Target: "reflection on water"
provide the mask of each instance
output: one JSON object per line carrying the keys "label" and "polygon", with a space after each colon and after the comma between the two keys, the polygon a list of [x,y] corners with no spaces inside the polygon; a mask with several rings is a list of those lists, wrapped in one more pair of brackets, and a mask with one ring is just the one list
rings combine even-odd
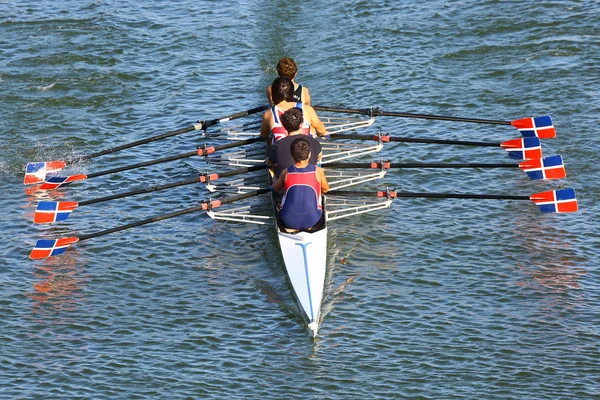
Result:
{"label": "reflection on water", "polygon": [[523,278],[516,282],[518,286],[536,289],[541,288],[549,289],[554,292],[564,292],[581,289],[580,279],[588,273],[581,264],[590,260],[578,258],[572,246],[572,242],[579,240],[567,231],[556,227],[565,215],[553,215],[548,219],[538,219],[532,220],[526,216],[521,216],[515,220],[514,234],[520,236],[520,248],[521,258],[516,264],[516,268],[523,274]]}
{"label": "reflection on water", "polygon": [[44,260],[41,265],[38,265],[33,273],[35,279],[32,283],[33,291],[27,295],[32,301],[31,308],[33,314],[42,314],[48,310],[63,311],[75,311],[78,304],[84,299],[85,295],[86,277],[82,276],[85,263],[83,259],[74,252],[70,252],[62,257],[56,257]]}

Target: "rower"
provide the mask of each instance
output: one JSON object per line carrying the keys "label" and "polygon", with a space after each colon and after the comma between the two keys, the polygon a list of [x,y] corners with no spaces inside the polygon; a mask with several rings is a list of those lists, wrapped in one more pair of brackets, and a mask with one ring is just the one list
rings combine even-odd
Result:
{"label": "rower", "polygon": [[[301,109],[293,107],[285,111],[281,116],[281,121],[283,126],[288,132],[288,136],[281,139],[271,146],[267,160],[269,166],[274,168],[275,176],[278,177],[281,171],[296,163],[291,154],[291,145],[302,133],[303,113]],[[309,160],[309,164],[316,165],[320,162],[322,151],[320,142],[311,135],[303,135],[302,137],[307,140],[310,145],[311,156]]]}
{"label": "rower", "polygon": [[[298,68],[296,63],[291,57],[282,57],[277,64],[277,72],[279,77],[285,77],[291,80],[294,85],[294,99],[299,102],[310,105],[310,97],[308,88],[295,82],[295,77],[296,77]],[[274,104],[272,97],[272,88],[270,84],[266,91],[268,100],[270,105]]]}
{"label": "rower", "polygon": [[302,109],[304,118],[302,133],[306,134],[310,133],[314,135],[316,131],[317,136],[325,136],[327,132],[326,128],[317,115],[315,111],[311,106],[298,102],[293,99],[293,85],[292,81],[284,77],[278,77],[273,81],[272,88],[273,99],[275,103],[271,108],[264,113],[261,127],[260,136],[266,139],[271,138],[269,143],[272,144],[289,134],[282,124],[280,118],[284,112],[293,107],[297,107]]}
{"label": "rower", "polygon": [[273,191],[283,192],[279,215],[286,228],[306,231],[310,231],[319,222],[323,215],[322,204],[322,193],[329,191],[329,186],[322,168],[315,165],[309,165],[310,151],[310,145],[305,138],[299,137],[291,144],[291,154],[296,163],[283,170],[277,182],[272,187]]}

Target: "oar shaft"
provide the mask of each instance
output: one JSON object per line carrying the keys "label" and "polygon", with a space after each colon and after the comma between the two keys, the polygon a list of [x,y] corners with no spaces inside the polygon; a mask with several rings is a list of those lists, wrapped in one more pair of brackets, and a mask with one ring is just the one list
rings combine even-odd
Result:
{"label": "oar shaft", "polygon": [[[445,199],[443,198],[452,199],[481,199],[504,200],[530,200],[530,196],[506,195],[473,194],[466,193],[464,194],[440,193],[425,193],[403,192],[390,192],[390,197],[403,198],[436,198]],[[340,190],[336,191],[332,191],[325,194],[328,196],[353,196],[376,197],[384,197],[387,192],[363,191],[343,191]]]}
{"label": "oar shaft", "polygon": [[87,178],[92,178],[106,175],[125,171],[141,167],[149,166],[157,164],[176,160],[193,156],[198,155],[198,151],[194,151],[181,154],[158,159],[148,161],[116,168],[108,170],[98,172],[87,175]]}
{"label": "oar shaft", "polygon": [[[229,171],[222,172],[218,173],[217,174],[219,178],[229,177],[242,174],[245,173],[257,171],[263,169],[264,169],[268,166],[265,164],[259,164],[261,165],[257,165],[249,167],[245,167]],[[206,174],[209,175],[211,174]]]}
{"label": "oar shaft", "polygon": [[[198,155],[201,155],[198,150],[176,155],[162,158],[139,163],[98,172],[87,175],[87,178],[91,178],[125,171],[141,167],[149,166],[167,162],[173,161]],[[227,144],[210,147],[208,151],[202,151],[201,153],[205,155],[215,151],[228,149],[253,143],[262,140],[261,138],[257,137],[255,138],[232,142]]]}
{"label": "oar shaft", "polygon": [[250,144],[264,140],[263,138],[259,137],[253,137],[253,138],[237,141],[226,144],[221,145],[213,146],[214,151],[223,150],[238,147],[245,145]]}
{"label": "oar shaft", "polygon": [[109,196],[78,202],[79,206],[83,206],[117,199],[147,193],[163,190],[171,188],[200,182],[199,178],[192,179],[161,185],[139,189]]}
{"label": "oar shaft", "polygon": [[[432,168],[449,169],[456,168],[454,169],[465,168],[518,168],[519,164],[499,163],[385,163],[385,168],[396,168],[400,169],[405,168]],[[380,163],[329,163],[322,166],[326,168],[381,168]]]}
{"label": "oar shaft", "polygon": [[126,149],[134,147],[155,141],[167,138],[173,136],[196,130],[196,127],[193,125],[188,127],[150,137],[126,144],[83,156],[77,160],[87,160],[98,157],[104,155],[114,153]]}
{"label": "oar shaft", "polygon": [[216,204],[220,205],[253,197],[270,191],[270,189],[261,189],[247,193],[225,197],[221,199],[212,201],[206,201],[196,206],[184,209],[174,212],[145,219],[109,229],[86,235],[79,236],[79,241],[81,241],[121,231],[171,218],[199,211],[203,211],[207,210],[209,204]]}
{"label": "oar shaft", "polygon": [[503,200],[530,200],[530,196],[506,195],[500,195],[478,194],[459,194],[437,193],[419,193],[401,192],[397,192],[395,197],[410,198],[441,198],[464,199],[480,199]]}
{"label": "oar shaft", "polygon": [[220,118],[207,121],[200,121],[196,124],[180,129],[153,136],[126,144],[107,149],[71,160],[68,162],[72,162],[80,160],[87,160],[108,154],[114,153],[126,149],[134,147],[155,141],[160,140],[195,130],[205,130],[209,127],[217,124],[235,119],[254,114],[266,110],[269,106],[260,106],[248,110],[239,112]]}
{"label": "oar shaft", "polygon": [[[391,142],[419,143],[430,144],[459,145],[485,147],[499,147],[502,145],[497,142],[464,141],[437,139],[424,139],[400,137],[387,136],[384,140]],[[360,140],[375,140],[377,136],[363,135],[341,134],[331,134],[330,137],[334,139],[338,138]]]}
{"label": "oar shaft", "polygon": [[268,108],[268,104],[263,106],[255,107],[255,108],[233,114],[226,117],[201,122],[202,126],[201,129],[205,130],[209,127],[225,122],[235,119],[250,115],[267,110]]}
{"label": "oar shaft", "polygon": [[[167,184],[144,188],[113,195],[100,198],[83,201],[78,203],[80,207],[83,206],[117,199],[141,194],[148,193],[191,184],[202,182],[201,177],[195,178]],[[266,168],[266,164],[259,165],[250,167],[246,167],[224,172],[218,174],[219,178],[233,176]]]}
{"label": "oar shaft", "polygon": [[486,124],[505,125],[511,125],[511,121],[506,121],[489,119],[469,118],[434,115],[408,113],[402,112],[392,112],[380,110],[379,108],[370,109],[342,108],[323,106],[314,106],[314,110],[322,111],[359,114],[367,115],[372,117],[381,116],[387,116],[422,119],[437,120]]}

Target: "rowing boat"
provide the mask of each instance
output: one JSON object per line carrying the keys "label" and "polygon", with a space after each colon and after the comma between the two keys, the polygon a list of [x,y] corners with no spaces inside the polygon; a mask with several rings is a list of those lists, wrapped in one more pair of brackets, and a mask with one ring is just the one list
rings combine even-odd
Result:
{"label": "rowing boat", "polygon": [[[37,184],[43,182],[36,190],[53,190],[74,182],[141,167],[197,156],[203,157],[202,163],[242,167],[232,170],[223,170],[219,173],[201,173],[198,177],[79,202],[65,201],[40,201],[34,216],[34,223],[52,223],[66,220],[76,207],[192,184],[203,183],[210,192],[235,193],[204,201],[191,207],[133,222],[85,235],[38,240],[30,255],[30,259],[42,259],[64,253],[69,246],[75,243],[194,212],[204,212],[213,219],[258,224],[274,223],[286,273],[294,296],[313,338],[317,336],[322,319],[321,306],[324,299],[327,267],[327,237],[329,223],[336,220],[388,208],[394,198],[422,198],[518,200],[533,201],[544,213],[559,213],[576,212],[578,208],[575,192],[572,188],[545,191],[528,196],[507,194],[430,193],[395,192],[388,189],[375,191],[340,191],[339,189],[381,179],[389,168],[490,168],[520,167],[532,179],[559,179],[566,176],[562,156],[541,158],[540,138],[552,138],[556,134],[549,116],[527,118],[510,122],[494,120],[451,118],[457,121],[509,125],[516,127],[523,135],[523,139],[514,139],[500,143],[392,137],[386,134],[368,135],[340,134],[345,131],[366,128],[374,123],[373,115],[406,116],[447,120],[451,117],[429,116],[358,109],[335,109],[335,111],[365,115],[369,117],[337,118],[322,118],[332,139],[322,143],[323,155],[321,162],[331,189],[323,199],[324,216],[321,226],[310,232],[288,232],[278,221],[275,195],[271,192],[271,207],[266,213],[258,212],[251,206],[239,206],[217,211],[221,205],[247,200],[270,192],[265,186],[264,176],[249,180],[236,176],[264,169],[264,145],[255,149],[249,146],[260,141],[257,130],[261,121],[254,121],[237,128],[206,130],[211,126],[262,111],[265,107],[258,107],[218,119],[199,123],[183,129],[166,133],[82,157],[88,159],[193,130],[203,130],[204,137],[236,141],[209,147],[204,145],[186,153],[98,172],[89,175],[81,174],[62,177],[45,175],[62,169],[68,162],[62,161],[29,163],[26,168],[25,184]],[[385,143],[395,141],[447,144],[504,148],[511,158],[526,160],[518,164],[466,164],[420,163],[398,164],[385,161],[366,163],[342,163],[338,161],[379,152]],[[223,149],[228,152],[220,157],[212,154]],[[213,181],[226,177],[226,182],[217,184]],[[372,139],[376,143],[364,144]]]}
{"label": "rowing boat", "polygon": [[[271,191],[272,217],[287,277],[300,311],[313,338],[317,336],[321,321],[321,309],[323,300],[327,268],[327,259],[328,221],[389,207],[393,199],[365,200],[337,199],[329,210],[327,195],[322,195],[323,217],[314,230],[308,231],[296,231],[285,228],[278,216],[279,195]],[[322,161],[331,189],[340,189],[383,177],[385,170],[375,172],[363,173],[355,171],[347,172],[328,170],[326,164],[381,151],[384,142],[380,141],[376,144],[346,143],[322,142],[323,154]],[[338,133],[368,127],[374,123],[374,119],[350,119],[323,117],[328,131]],[[209,211],[208,215],[214,219],[255,223],[265,223],[263,215],[249,213],[247,208],[237,208],[229,212],[221,212]],[[214,160],[215,163],[247,167],[262,162],[260,158],[247,157],[247,153],[234,152]],[[243,181],[236,181],[232,185],[210,186],[209,190],[233,190],[240,192],[257,189],[253,186],[249,186]],[[235,140],[245,139],[259,133],[252,133],[247,132],[227,132],[227,138]],[[271,185],[273,174],[270,170],[268,184]]]}
{"label": "rowing boat", "polygon": [[320,313],[324,288],[327,265],[327,225],[325,207],[325,201],[323,197],[323,217],[314,231],[292,231],[284,227],[278,215],[279,196],[275,193],[271,193],[273,207],[274,223],[277,234],[279,246],[284,262],[286,273],[294,295],[300,307],[308,328],[315,338],[319,329]]}

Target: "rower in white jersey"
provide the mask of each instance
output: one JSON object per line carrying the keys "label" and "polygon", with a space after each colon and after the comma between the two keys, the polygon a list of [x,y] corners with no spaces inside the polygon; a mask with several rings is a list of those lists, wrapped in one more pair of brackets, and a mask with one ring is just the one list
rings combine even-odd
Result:
{"label": "rower in white jersey", "polygon": [[260,136],[266,139],[270,139],[268,143],[272,144],[284,137],[288,134],[281,122],[281,116],[284,112],[293,107],[302,108],[304,117],[303,133],[321,136],[325,136],[327,131],[324,125],[317,115],[315,110],[310,106],[293,100],[293,82],[287,78],[279,77],[273,81],[272,88],[273,99],[275,103],[270,109],[265,112],[263,116]]}

